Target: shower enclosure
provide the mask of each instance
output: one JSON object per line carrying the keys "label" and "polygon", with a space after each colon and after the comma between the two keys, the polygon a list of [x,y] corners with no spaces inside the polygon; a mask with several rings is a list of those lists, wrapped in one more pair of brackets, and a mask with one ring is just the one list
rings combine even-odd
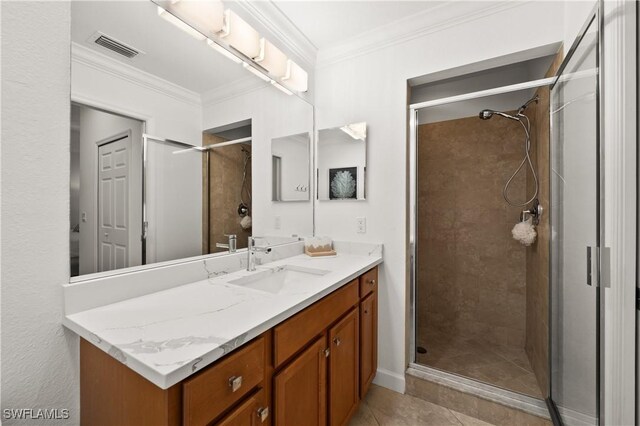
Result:
{"label": "shower enclosure", "polygon": [[[472,389],[506,404],[540,415],[548,411],[556,424],[597,424],[599,419],[600,381],[600,280],[606,252],[600,249],[600,225],[599,202],[602,196],[599,136],[599,20],[596,10],[563,61],[561,53],[475,74],[466,74],[413,89],[410,110],[410,223],[413,336],[410,367],[466,391]],[[533,242],[522,237],[522,230],[529,238],[531,229],[536,232]],[[434,94],[415,102],[415,93]]]}

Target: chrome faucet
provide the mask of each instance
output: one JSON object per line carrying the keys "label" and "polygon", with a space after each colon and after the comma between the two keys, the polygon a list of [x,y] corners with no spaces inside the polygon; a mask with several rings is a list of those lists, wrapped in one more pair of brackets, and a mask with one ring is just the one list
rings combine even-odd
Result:
{"label": "chrome faucet", "polygon": [[216,243],[216,247],[219,248],[223,248],[227,249],[231,253],[235,253],[237,250],[237,236],[234,234],[228,234],[230,235],[225,234],[228,238],[228,244],[218,243]]}
{"label": "chrome faucet", "polygon": [[247,259],[247,271],[255,271],[255,254],[258,252],[271,253],[271,247],[260,247],[256,246],[256,239],[251,236],[248,238]]}

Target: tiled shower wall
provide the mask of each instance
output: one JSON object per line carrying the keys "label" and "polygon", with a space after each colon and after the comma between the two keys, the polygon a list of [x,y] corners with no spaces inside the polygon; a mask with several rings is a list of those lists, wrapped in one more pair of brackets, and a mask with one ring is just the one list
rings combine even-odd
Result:
{"label": "tiled shower wall", "polygon": [[[209,215],[207,219],[206,203],[203,203],[203,253],[213,253],[227,250],[216,248],[216,243],[227,243],[228,239],[225,234],[235,234],[237,238],[237,248],[246,248],[248,239],[251,234],[251,229],[245,230],[240,225],[241,219],[237,212],[240,201],[240,193],[242,184],[243,166],[245,155],[241,150],[241,146],[251,152],[251,145],[231,145],[210,151],[210,160],[208,182],[204,171],[205,163],[203,163],[203,174],[205,181],[203,185],[204,191],[209,191]],[[228,141],[213,134],[203,133],[203,146]],[[247,165],[246,188],[252,192],[251,159]],[[245,203],[249,205],[251,215],[251,203],[244,191],[243,195]]]}
{"label": "tiled shower wall", "polygon": [[[502,346],[523,348],[525,344],[526,314],[526,249],[512,238],[511,229],[518,222],[520,209],[508,206],[502,197],[503,185],[522,160],[522,129],[517,123],[498,117],[486,121],[473,117],[420,125],[418,132],[418,192],[417,299],[417,345],[429,346],[426,341],[427,331],[437,331],[465,339],[476,339]],[[526,179],[522,172],[511,186],[510,196],[518,201],[524,199]]]}
{"label": "tiled shower wall", "polygon": [[[535,243],[527,249],[526,258],[526,342],[525,349],[544,396],[548,396],[548,356],[549,310],[549,248],[550,226],[550,121],[549,110],[550,92],[548,86],[538,89],[539,101],[535,106],[528,109],[527,113],[531,112],[535,117],[532,126],[532,145],[531,149],[532,157],[539,181],[539,199],[544,211],[543,215],[537,228],[538,237]],[[554,76],[562,60],[562,54],[558,53],[546,76]],[[533,177],[529,171],[527,177],[527,188],[529,194],[533,191]]]}

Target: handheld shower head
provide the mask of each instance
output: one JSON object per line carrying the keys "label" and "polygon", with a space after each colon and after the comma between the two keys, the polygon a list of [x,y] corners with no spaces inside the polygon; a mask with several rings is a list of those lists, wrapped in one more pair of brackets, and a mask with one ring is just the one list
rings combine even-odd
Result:
{"label": "handheld shower head", "polygon": [[[533,102],[538,102],[538,97],[536,96],[520,107],[515,116],[501,111],[486,109],[480,111],[479,118],[483,120],[487,120],[496,115],[516,121],[521,125],[525,133],[525,155],[520,164],[516,170],[507,181],[503,189],[503,197],[508,204],[514,206],[526,206],[536,198],[539,190],[539,186],[536,171],[532,163],[530,155],[531,142],[530,123],[528,116],[524,114],[524,110]],[[535,187],[534,196],[523,203],[517,203],[512,201],[508,195],[509,188],[513,180],[523,168],[526,164],[533,175]]]}

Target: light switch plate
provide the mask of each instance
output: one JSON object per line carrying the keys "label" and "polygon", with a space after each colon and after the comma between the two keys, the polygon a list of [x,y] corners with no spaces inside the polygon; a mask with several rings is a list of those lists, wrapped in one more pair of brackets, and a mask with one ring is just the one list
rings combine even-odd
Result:
{"label": "light switch plate", "polygon": [[366,217],[357,217],[356,220],[357,229],[357,233],[366,233]]}
{"label": "light switch plate", "polygon": [[281,217],[279,216],[275,216],[274,225],[275,229],[281,229]]}

